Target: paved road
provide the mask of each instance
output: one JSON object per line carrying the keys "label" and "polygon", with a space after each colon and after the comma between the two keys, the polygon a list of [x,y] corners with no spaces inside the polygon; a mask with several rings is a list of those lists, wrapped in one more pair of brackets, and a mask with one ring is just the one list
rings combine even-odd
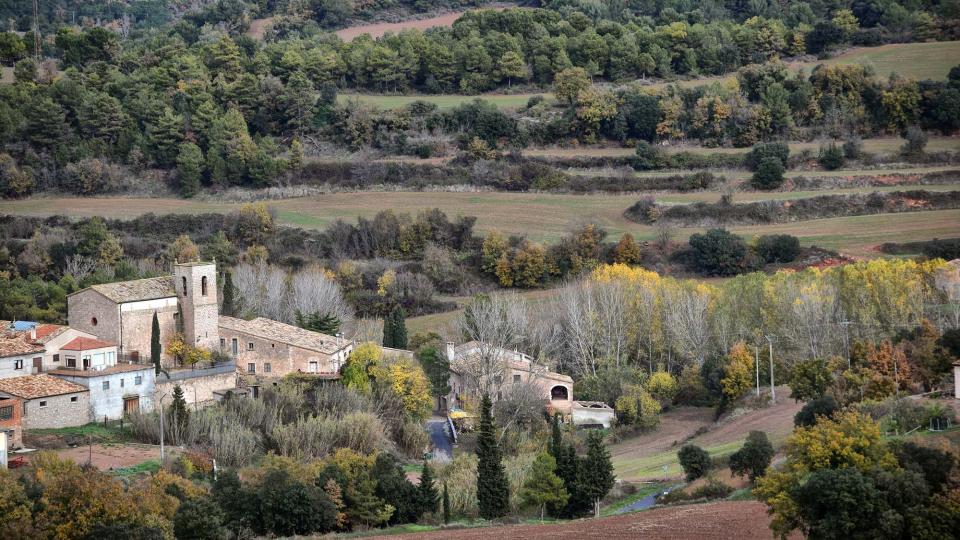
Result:
{"label": "paved road", "polygon": [[447,460],[451,459],[453,450],[451,438],[449,433],[446,419],[442,417],[432,417],[427,421],[426,426],[430,436],[432,451],[436,459]]}

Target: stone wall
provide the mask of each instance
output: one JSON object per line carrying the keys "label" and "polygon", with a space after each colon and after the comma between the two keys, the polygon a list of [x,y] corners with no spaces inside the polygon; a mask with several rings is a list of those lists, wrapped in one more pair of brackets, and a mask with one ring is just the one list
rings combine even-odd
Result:
{"label": "stone wall", "polygon": [[169,380],[162,372],[157,378],[155,384],[154,403],[159,405],[159,400],[165,393],[164,406],[169,405],[172,394],[176,385],[180,386],[184,393],[184,397],[187,403],[202,406],[214,403],[213,391],[237,387],[237,375],[235,371],[227,373],[220,373],[176,380]]}
{"label": "stone wall", "polygon": [[164,366],[172,365],[172,359],[166,352],[167,346],[177,330],[176,317],[177,311],[176,307],[166,307],[158,310],[146,310],[126,311],[122,313],[123,325],[122,329],[123,347],[122,354],[128,355],[137,352],[142,362],[148,362],[150,358],[153,314],[157,313],[160,328],[161,354],[161,361]]}
{"label": "stone wall", "polygon": [[[119,306],[111,300],[91,289],[78,292],[68,297],[68,319],[70,327],[94,335],[103,340],[120,345],[120,333]],[[92,321],[96,318],[96,324]]]}
{"label": "stone wall", "polygon": [[[137,396],[139,403],[139,410],[145,412],[153,410],[153,403],[155,390],[154,381],[154,370],[150,368],[136,371],[124,371],[89,377],[77,376],[73,377],[59,373],[55,376],[88,387],[92,416],[98,421],[108,418],[112,420],[121,418],[124,414],[125,400]],[[108,387],[104,389],[103,382],[109,382]]]}
{"label": "stone wall", "polygon": [[57,428],[79,426],[92,422],[89,391],[33,399],[26,402],[26,410],[23,416],[23,429],[29,429]]}
{"label": "stone wall", "polygon": [[[191,264],[174,265],[174,281],[178,297],[181,303],[184,320],[184,330],[188,343],[211,350],[218,346],[218,337],[219,317],[218,310],[216,269],[214,264],[207,264],[189,263]],[[205,292],[203,285],[204,279],[206,279]],[[184,280],[186,280],[186,291],[184,291]]]}
{"label": "stone wall", "polygon": [[22,419],[21,417],[23,408],[21,400],[13,396],[7,397],[0,396],[0,408],[11,407],[10,412],[12,416],[8,419],[4,419],[0,418],[0,431],[6,431],[8,434],[7,444],[9,449],[14,449],[22,447]]}

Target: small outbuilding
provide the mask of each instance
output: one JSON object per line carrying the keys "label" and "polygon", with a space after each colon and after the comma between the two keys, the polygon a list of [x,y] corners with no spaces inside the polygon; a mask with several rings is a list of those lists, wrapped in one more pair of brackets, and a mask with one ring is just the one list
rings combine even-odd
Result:
{"label": "small outbuilding", "polygon": [[608,405],[602,402],[590,401],[574,401],[572,405],[572,421],[575,426],[601,426],[609,429],[616,419],[616,415],[615,410]]}

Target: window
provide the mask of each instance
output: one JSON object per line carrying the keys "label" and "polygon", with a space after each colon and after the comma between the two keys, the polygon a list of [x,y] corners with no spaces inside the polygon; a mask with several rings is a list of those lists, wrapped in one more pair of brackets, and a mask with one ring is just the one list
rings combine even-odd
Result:
{"label": "window", "polygon": [[269,373],[273,370],[272,369],[271,363],[265,363],[264,366],[264,371],[265,373]]}
{"label": "window", "polygon": [[16,359],[14,362],[14,368],[15,370],[19,370],[23,369],[23,359]]}
{"label": "window", "polygon": [[71,368],[75,368],[76,366],[76,358],[74,357],[66,357],[66,361],[67,367]]}
{"label": "window", "polygon": [[91,324],[91,326],[97,326],[98,322],[97,318],[96,317],[92,317],[90,322]]}
{"label": "window", "polygon": [[203,276],[201,279],[201,292],[202,296],[207,296],[207,276]]}
{"label": "window", "polygon": [[78,396],[72,396],[70,399],[70,401],[74,403],[78,402]]}
{"label": "window", "polygon": [[13,414],[13,406],[8,406],[0,407],[0,420],[7,420],[12,418]]}
{"label": "window", "polygon": [[247,369],[248,373],[252,374],[256,373],[256,368],[255,363],[248,363]]}
{"label": "window", "polygon": [[498,375],[497,374],[494,378],[494,382],[497,386],[498,385],[502,384],[502,376]]}
{"label": "window", "polygon": [[184,275],[184,277],[182,277],[182,286],[183,296],[187,296],[187,279]]}
{"label": "window", "polygon": [[47,401],[40,401],[38,406],[42,408],[47,406]]}
{"label": "window", "polygon": [[125,385],[124,380],[122,377],[120,380],[120,388],[124,388]]}
{"label": "window", "polygon": [[521,375],[517,374],[514,374],[513,377],[513,383],[516,384],[521,382]]}
{"label": "window", "polygon": [[220,338],[220,345],[221,349],[226,347],[226,342],[225,338]]}
{"label": "window", "polygon": [[142,383],[142,376],[138,376],[140,375],[136,376],[135,375],[135,380],[134,384],[137,385],[141,385]]}
{"label": "window", "polygon": [[235,357],[238,353],[238,342],[237,338],[232,338],[231,343],[232,353]]}
{"label": "window", "polygon": [[108,381],[103,381],[102,384],[102,390],[108,390],[110,387],[110,382]]}
{"label": "window", "polygon": [[248,345],[247,350],[250,351],[254,350],[254,343],[252,342],[248,342]]}
{"label": "window", "polygon": [[60,355],[58,354],[54,354],[53,357],[53,362],[55,362],[55,363],[60,361]]}

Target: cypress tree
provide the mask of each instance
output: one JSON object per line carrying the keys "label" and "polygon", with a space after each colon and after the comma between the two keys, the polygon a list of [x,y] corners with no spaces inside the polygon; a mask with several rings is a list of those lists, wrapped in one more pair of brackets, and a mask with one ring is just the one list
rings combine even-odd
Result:
{"label": "cypress tree", "polygon": [[221,314],[229,316],[235,316],[236,312],[236,304],[235,291],[232,279],[232,272],[226,271],[223,276],[223,282],[222,301]]}
{"label": "cypress tree", "polygon": [[173,397],[169,413],[168,422],[173,432],[173,440],[177,443],[183,442],[179,439],[184,434],[189,423],[190,412],[187,406],[182,388],[178,385],[176,385],[173,392]]}
{"label": "cypress tree", "polygon": [[484,394],[482,399],[481,406],[480,426],[477,441],[477,454],[478,458],[477,475],[477,496],[480,516],[486,519],[493,519],[507,515],[509,508],[509,486],[496,437],[491,410],[492,403],[488,394]]}
{"label": "cypress tree", "polygon": [[549,451],[552,457],[559,463],[561,459],[561,454],[563,450],[562,432],[561,432],[559,424],[559,413],[555,413],[552,420],[552,427],[551,442],[549,447]]}
{"label": "cypress tree", "polygon": [[438,493],[432,477],[432,472],[428,464],[425,459],[423,469],[418,490],[418,497],[420,505],[420,513],[436,513],[438,505]]}
{"label": "cypress tree", "polygon": [[403,309],[400,305],[396,305],[384,320],[383,342],[383,346],[392,348],[405,349],[408,345],[408,341],[407,330],[405,324],[405,314]]}
{"label": "cypress tree", "polygon": [[448,524],[450,520],[451,516],[450,506],[450,502],[447,484],[448,483],[444,482],[443,491],[443,520],[444,524]]}
{"label": "cypress tree", "polygon": [[159,375],[161,371],[161,354],[160,329],[157,312],[153,314],[151,333],[151,361],[155,369],[155,375]]}
{"label": "cypress tree", "polygon": [[594,431],[588,435],[588,453],[583,465],[583,486],[594,506],[595,517],[599,517],[600,502],[614,485],[615,479],[609,453],[604,445],[602,432]]}

